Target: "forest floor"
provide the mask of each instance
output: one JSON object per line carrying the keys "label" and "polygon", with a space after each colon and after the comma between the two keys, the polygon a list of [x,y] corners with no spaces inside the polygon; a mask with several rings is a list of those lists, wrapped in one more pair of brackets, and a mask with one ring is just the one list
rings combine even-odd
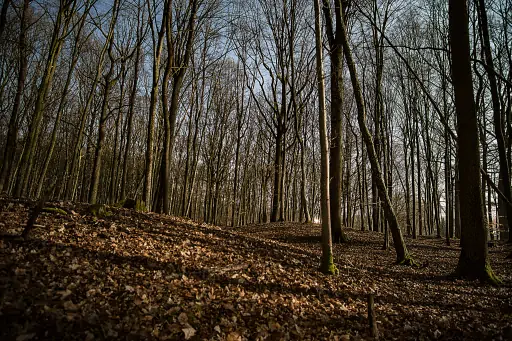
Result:
{"label": "forest floor", "polygon": [[326,276],[318,272],[320,253],[320,229],[318,225],[294,223],[265,224],[239,228],[222,228],[156,214],[112,208],[110,217],[97,218],[87,214],[87,205],[54,202],[68,210],[68,214],[42,213],[28,241],[13,236],[20,234],[27,222],[30,208],[25,203],[5,198],[0,200],[0,340],[231,340],[357,340],[370,339],[367,317],[367,295],[374,292],[377,323],[381,340],[459,339],[464,340],[512,340],[512,261],[505,259],[512,246],[499,244],[490,249],[491,266],[504,282],[503,287],[493,287],[476,282],[452,280],[447,277],[455,268],[460,250],[455,240],[449,248],[444,241],[432,238],[406,239],[409,249],[422,267],[414,268],[394,265],[395,252],[381,250],[383,234],[346,229],[351,243],[334,246],[334,255],[340,276]]}

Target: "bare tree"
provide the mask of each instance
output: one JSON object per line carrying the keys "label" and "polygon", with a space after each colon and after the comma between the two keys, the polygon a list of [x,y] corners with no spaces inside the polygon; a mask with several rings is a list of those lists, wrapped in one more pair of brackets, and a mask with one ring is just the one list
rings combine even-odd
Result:
{"label": "bare tree", "polygon": [[333,262],[332,247],[332,241],[330,221],[329,186],[329,173],[328,150],[327,129],[325,109],[325,97],[322,48],[323,48],[322,40],[321,17],[319,0],[314,0],[315,24],[316,59],[319,105],[318,103],[320,135],[321,159],[321,205],[322,227],[322,258],[320,268],[322,272],[330,274],[337,274],[338,270]]}
{"label": "bare tree", "polygon": [[331,95],[331,116],[330,159],[329,167],[330,175],[330,185],[329,189],[330,197],[331,231],[334,242],[347,242],[348,240],[342,230],[341,207],[342,160],[342,147],[343,87],[343,49],[341,41],[341,20],[344,20],[342,0],[334,0],[334,12],[335,22],[334,22],[329,0],[323,0],[323,10],[326,22],[326,29],[329,46],[330,65]]}
{"label": "bare tree", "polygon": [[461,241],[461,251],[457,267],[456,274],[465,277],[475,278],[497,284],[501,281],[494,275],[488,260],[486,219],[483,210],[483,199],[481,195],[480,168],[480,156],[478,136],[478,119],[474,99],[470,55],[467,0],[449,0],[449,19],[450,41],[452,60],[452,75],[455,97],[456,112],[458,121],[458,153],[459,167],[465,170],[459,173],[460,181],[460,201],[462,236]]}
{"label": "bare tree", "polygon": [[115,63],[119,60],[113,55],[114,41],[114,33],[119,13],[120,0],[115,0],[112,6],[112,14],[106,39],[106,43],[108,46],[107,51],[110,61],[108,70],[104,77],[104,88],[98,127],[98,136],[96,142],[91,181],[88,198],[90,204],[95,204],[97,200],[98,190],[102,166],[102,161],[105,136],[105,128],[108,117],[109,96],[113,86],[119,78],[114,76]]}
{"label": "bare tree", "polygon": [[344,22],[342,19],[341,23],[342,27],[341,31],[343,48],[347,65],[349,70],[357,106],[359,127],[367,150],[371,166],[372,175],[376,182],[379,195],[383,203],[385,217],[389,225],[393,239],[395,249],[397,256],[397,263],[404,265],[414,265],[415,263],[408,252],[396,215],[392,206],[391,202],[381,170],[371,135],[366,125],[366,120],[365,105],[360,84],[357,75],[356,69],[348,39]]}
{"label": "bare tree", "polygon": [[[170,155],[173,148],[176,120],[178,111],[179,97],[185,74],[191,57],[196,27],[197,13],[199,4],[199,0],[190,0],[180,17],[174,18],[177,22],[177,27],[186,27],[186,29],[180,31],[174,36],[172,29],[173,19],[172,12],[169,12],[165,25],[167,25],[166,33],[167,53],[167,60],[164,72],[162,84],[162,105],[164,121],[164,136],[163,147],[160,171],[160,189],[158,200],[157,211],[169,214],[169,177]],[[168,83],[172,75],[173,84],[169,107],[167,106],[168,100]]]}
{"label": "bare tree", "polygon": [[45,104],[54,76],[58,59],[64,42],[64,38],[69,34],[68,29],[77,6],[77,0],[63,0],[60,1],[51,39],[48,50],[48,54],[42,76],[38,88],[31,120],[26,141],[20,162],[20,167],[14,188],[14,195],[18,197],[24,194],[27,194],[29,178],[34,164],[34,156],[36,144],[39,137]]}

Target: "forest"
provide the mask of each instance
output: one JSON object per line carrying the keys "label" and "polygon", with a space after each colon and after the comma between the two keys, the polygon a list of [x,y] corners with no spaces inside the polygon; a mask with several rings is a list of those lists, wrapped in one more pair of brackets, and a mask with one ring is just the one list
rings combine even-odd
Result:
{"label": "forest", "polygon": [[512,339],[512,237],[509,223],[512,219],[512,0],[254,0],[2,0],[0,12],[0,321],[0,336],[7,340],[56,339],[214,339],[218,340],[289,339]]}

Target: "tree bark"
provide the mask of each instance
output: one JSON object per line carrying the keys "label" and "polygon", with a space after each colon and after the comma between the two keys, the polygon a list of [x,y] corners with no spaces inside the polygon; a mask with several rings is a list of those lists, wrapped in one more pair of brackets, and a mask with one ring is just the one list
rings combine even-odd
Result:
{"label": "tree bark", "polygon": [[319,108],[319,122],[320,136],[321,158],[321,206],[322,228],[322,258],[320,268],[321,271],[328,274],[337,274],[338,270],[334,264],[332,252],[332,240],[330,222],[329,184],[329,177],[328,146],[325,107],[325,97],[322,48],[323,46],[322,41],[321,18],[319,0],[314,0],[315,20],[316,61],[317,78],[318,86]]}
{"label": "tree bark", "polygon": [[133,81],[129,99],[127,118],[127,132],[126,143],[123,160],[122,173],[120,196],[122,201],[127,198],[127,193],[126,189],[128,178],[128,170],[130,163],[130,149],[132,142],[133,119],[138,89],[138,81],[140,69],[142,49],[142,26],[138,22],[137,31],[137,44],[135,54],[135,61],[133,75]]}
{"label": "tree bark", "polygon": [[[503,186],[502,191],[505,195],[507,200],[511,203],[512,199],[510,172],[510,160],[507,154],[505,136],[505,130],[503,126],[503,120],[496,77],[490,42],[487,14],[484,0],[475,0],[475,4],[477,8],[482,38],[481,44],[485,57],[487,74],[489,82],[489,86],[491,93],[494,127],[495,136],[498,148],[499,164],[499,170]],[[507,219],[505,228],[509,230],[509,237],[508,242],[512,242],[512,232],[510,224],[512,220],[512,205],[505,205]]]}
{"label": "tree bark", "polygon": [[334,0],[334,12],[336,27],[334,27],[334,23],[331,12],[329,0],[323,0],[323,10],[326,21],[326,28],[330,52],[330,65],[331,69],[330,73],[331,87],[331,125],[330,148],[329,155],[330,157],[329,168],[330,179],[329,188],[332,240],[337,243],[347,242],[348,240],[342,229],[341,205],[342,183],[342,130],[343,102],[343,48],[341,42],[340,22],[344,16],[342,14],[343,8],[341,0]]}
{"label": "tree bark", "polygon": [[[163,152],[160,171],[160,180],[161,184],[160,188],[159,201],[161,207],[159,209],[161,213],[169,214],[169,186],[170,156],[172,152],[174,143],[174,134],[178,110],[179,98],[185,73],[189,63],[193,45],[195,34],[196,15],[198,7],[198,0],[191,0],[189,4],[190,10],[186,33],[183,38],[185,43],[182,48],[183,41],[179,37],[173,36],[172,27],[172,12],[169,8],[169,11],[166,22],[167,27],[166,34],[168,58],[164,75],[162,89],[162,103],[164,119],[164,139]],[[172,68],[172,73],[173,85],[170,105],[167,110],[167,85]]]}
{"label": "tree bark", "polygon": [[470,55],[470,48],[468,22],[468,10],[466,0],[449,0],[449,29],[452,60],[452,76],[454,89],[457,120],[459,169],[465,170],[459,173],[460,181],[460,203],[462,232],[461,245],[461,251],[456,271],[457,275],[464,277],[474,278],[498,284],[499,279],[494,275],[488,260],[486,219],[483,210],[483,200],[481,195],[480,162],[480,156],[478,136],[478,125],[476,109],[474,99]]}
{"label": "tree bark", "polygon": [[116,80],[112,80],[115,64],[115,60],[112,53],[114,44],[113,39],[114,31],[119,11],[119,0],[115,0],[113,4],[113,11],[111,21],[110,20],[109,33],[107,39],[108,48],[107,52],[109,56],[110,60],[109,70],[105,76],[105,86],[99,120],[97,141],[95,148],[95,152],[91,177],[91,182],[89,192],[88,200],[90,204],[95,204],[97,200],[98,191],[102,167],[102,158],[105,135],[105,127],[108,116],[108,104],[110,92]]}
{"label": "tree bark", "polygon": [[[165,0],[164,5],[164,11],[162,17],[160,29],[158,30],[156,44],[153,40],[154,50],[153,55],[152,78],[152,82],[150,98],[148,123],[146,144],[145,167],[145,174],[143,190],[143,201],[146,208],[150,211],[152,210],[153,202],[153,175],[155,158],[154,155],[154,140],[155,120],[157,108],[157,101],[160,77],[160,69],[161,57],[163,46],[163,41],[167,26],[166,22],[172,7],[172,0]],[[153,34],[154,34],[155,28],[152,19],[150,19],[150,27]]]}

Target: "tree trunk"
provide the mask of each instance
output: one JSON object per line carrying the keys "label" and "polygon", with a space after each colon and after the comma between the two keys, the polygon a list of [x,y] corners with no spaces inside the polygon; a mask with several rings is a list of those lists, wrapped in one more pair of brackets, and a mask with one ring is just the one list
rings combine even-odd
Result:
{"label": "tree trunk", "polygon": [[91,182],[88,200],[90,204],[96,204],[102,167],[102,159],[105,135],[105,127],[108,114],[108,104],[110,92],[113,85],[112,77],[114,68],[114,61],[111,59],[111,66],[105,78],[105,87],[100,114],[98,129],[98,135],[95,148],[95,153],[93,162],[93,166],[91,178]]}
{"label": "tree trunk", "polygon": [[[153,189],[153,175],[155,159],[154,154],[154,140],[155,120],[157,108],[157,101],[160,76],[160,65],[163,46],[163,41],[167,26],[167,18],[170,14],[172,3],[170,0],[165,0],[164,5],[164,10],[158,35],[156,46],[153,53],[152,82],[149,109],[149,118],[146,143],[145,168],[145,177],[143,191],[143,200],[146,208],[151,212],[153,201],[152,195]],[[150,25],[152,33],[155,30],[153,21],[150,21]]]}
{"label": "tree trunk", "polygon": [[91,87],[86,100],[85,105],[81,110],[80,126],[79,127],[70,165],[68,169],[66,183],[66,192],[65,196],[67,199],[74,200],[76,195],[75,191],[78,185],[79,174],[80,170],[80,157],[84,133],[86,128],[88,112],[93,102],[93,100],[96,94],[96,87],[102,73],[104,64],[105,56],[109,47],[110,35],[113,35],[113,25],[100,53],[98,63],[96,67],[94,78],[91,84]]}
{"label": "tree trunk", "polygon": [[[283,134],[279,125],[276,132],[276,140],[274,166],[274,182],[272,204],[272,208],[270,220],[272,222],[276,222],[280,220],[279,214],[280,210],[280,206],[282,205],[281,198],[282,198],[281,189],[282,175],[282,171],[281,167],[282,163],[281,159],[282,155]],[[280,121],[280,118],[277,119]]]}
{"label": "tree trunk", "polygon": [[331,68],[330,72],[331,86],[331,123],[330,149],[329,153],[330,157],[329,167],[330,179],[329,188],[332,240],[337,243],[347,242],[348,240],[342,229],[341,205],[342,188],[342,130],[343,102],[343,49],[341,44],[340,21],[344,19],[342,14],[343,8],[340,0],[334,1],[334,13],[336,24],[336,28],[334,25],[329,1],[323,0],[323,10],[326,21],[326,26],[328,41],[330,49],[330,64]]}
{"label": "tree trunk", "polygon": [[391,232],[397,256],[397,263],[405,265],[413,265],[414,262],[407,250],[398,221],[392,206],[380,168],[377,156],[371,136],[366,125],[366,119],[365,106],[361,88],[357,76],[356,69],[349,43],[344,22],[342,21],[342,40],[345,57],[349,70],[357,106],[358,114],[358,122],[367,150],[371,166],[373,178],[377,180],[376,183],[379,195],[383,203],[385,217],[388,222]]}
{"label": "tree trunk", "polygon": [[120,195],[122,200],[127,198],[126,188],[128,179],[128,170],[130,163],[130,149],[132,141],[133,119],[138,88],[138,81],[140,69],[142,48],[142,30],[141,26],[137,26],[137,45],[135,55],[135,61],[133,77],[133,84],[131,90],[128,107],[127,120],[127,132],[126,143],[123,160],[122,176],[121,185]]}
{"label": "tree trunk", "polygon": [[[236,84],[237,88],[235,92],[236,94],[236,131],[237,137],[236,141],[235,154],[234,175],[233,180],[233,195],[231,209],[231,226],[235,228],[240,207],[240,203],[242,199],[238,193],[239,191],[239,178],[240,150],[242,142],[243,133],[242,132],[244,125],[246,107],[245,106],[245,92],[243,89],[246,77],[246,72],[240,73],[239,66],[237,63],[237,69]],[[240,88],[243,90],[239,93]]]}
{"label": "tree trunk", "polygon": [[480,163],[477,116],[474,99],[470,55],[470,48],[468,22],[468,12],[466,0],[449,0],[449,28],[452,59],[452,76],[454,89],[456,110],[458,125],[458,151],[459,167],[465,171],[459,173],[460,181],[460,202],[462,233],[461,244],[461,251],[456,272],[458,276],[476,278],[498,284],[499,279],[494,275],[488,260],[486,219],[483,210],[483,202],[481,194]]}
{"label": "tree trunk", "polygon": [[52,83],[56,68],[58,59],[64,42],[63,36],[67,35],[67,30],[70,23],[70,14],[76,5],[76,1],[68,1],[60,4],[52,35],[45,67],[37,92],[33,113],[20,163],[20,167],[16,181],[14,191],[14,196],[19,197],[27,192],[29,179],[34,163],[34,154],[37,141],[39,137],[46,99]]}
{"label": "tree trunk", "polygon": [[316,59],[319,105],[319,116],[321,159],[321,205],[322,227],[322,258],[320,268],[321,271],[328,274],[337,274],[338,270],[334,264],[332,252],[332,239],[330,227],[329,181],[328,143],[325,108],[325,96],[322,49],[322,37],[320,7],[319,0],[314,0],[315,20]]}
{"label": "tree trunk", "polygon": [[46,175],[55,147],[56,143],[57,132],[60,124],[61,118],[65,108],[66,99],[68,94],[69,88],[72,78],[73,72],[78,61],[79,53],[80,49],[78,45],[81,34],[81,31],[85,22],[86,15],[84,14],[80,22],[80,25],[73,49],[70,66],[66,79],[63,91],[59,102],[59,106],[57,112],[57,116],[55,120],[50,141],[50,146],[46,154],[39,181],[36,193],[36,197],[39,198],[42,190],[43,184],[45,183]]}
{"label": "tree trunk", "polygon": [[410,193],[409,172],[408,154],[407,141],[408,136],[404,136],[404,152],[405,174],[405,181],[406,191],[405,195],[406,211],[406,217],[407,235],[411,237],[412,231],[411,220],[410,203],[411,197]]}
{"label": "tree trunk", "polygon": [[172,68],[173,87],[171,95],[171,103],[167,112],[166,101],[163,96],[164,132],[164,144],[160,174],[160,179],[161,183],[159,200],[161,203],[163,213],[169,214],[169,184],[170,156],[172,152],[174,144],[174,134],[178,110],[179,98],[184,76],[189,63],[192,52],[192,47],[195,35],[195,25],[198,0],[191,0],[189,5],[190,9],[188,23],[185,37],[184,51],[180,50],[182,42],[179,38],[173,37],[172,26],[172,16],[170,11],[166,21],[167,28],[166,33],[168,57],[162,89],[163,94],[166,95],[167,80]]}
{"label": "tree trunk", "polygon": [[[505,195],[507,200],[511,203],[512,199],[510,172],[510,161],[507,154],[505,136],[505,130],[503,126],[503,120],[496,77],[490,42],[488,22],[484,0],[475,0],[477,8],[480,27],[482,34],[482,39],[481,44],[484,52],[486,64],[486,69],[491,93],[493,113],[494,129],[498,149],[499,163],[499,170],[503,185],[502,191]],[[512,242],[512,232],[510,224],[512,220],[512,205],[505,205],[507,220],[507,226],[504,227],[509,230],[509,237],[508,241]]]}
{"label": "tree trunk", "polygon": [[[421,170],[420,151],[419,138],[420,130],[419,132],[418,122],[419,118],[415,116],[416,126],[416,149],[417,171],[417,183],[418,205],[418,232],[421,237],[423,234],[423,226],[422,207],[421,182]],[[415,112],[416,114],[416,109]]]}
{"label": "tree trunk", "polygon": [[113,35],[119,11],[119,0],[115,0],[113,6],[113,11],[110,23],[109,32],[106,43],[109,45],[108,49],[108,53],[110,60],[110,65],[109,70],[105,76],[105,87],[99,121],[98,130],[98,136],[95,148],[95,152],[88,200],[90,204],[95,204],[97,201],[98,189],[101,175],[103,147],[105,136],[105,127],[108,116],[108,104],[110,91],[116,80],[112,80],[115,64],[115,60],[112,54],[114,43]]}
{"label": "tree trunk", "polygon": [[119,86],[119,106],[115,123],[115,129],[114,144],[112,148],[112,159],[110,173],[110,181],[108,201],[109,203],[113,204],[118,201],[118,197],[119,193],[118,189],[119,171],[119,167],[122,150],[122,136],[120,137],[121,124],[123,115],[123,105],[125,94],[125,84],[127,76],[126,61],[124,58],[121,62],[120,76],[121,80]]}

